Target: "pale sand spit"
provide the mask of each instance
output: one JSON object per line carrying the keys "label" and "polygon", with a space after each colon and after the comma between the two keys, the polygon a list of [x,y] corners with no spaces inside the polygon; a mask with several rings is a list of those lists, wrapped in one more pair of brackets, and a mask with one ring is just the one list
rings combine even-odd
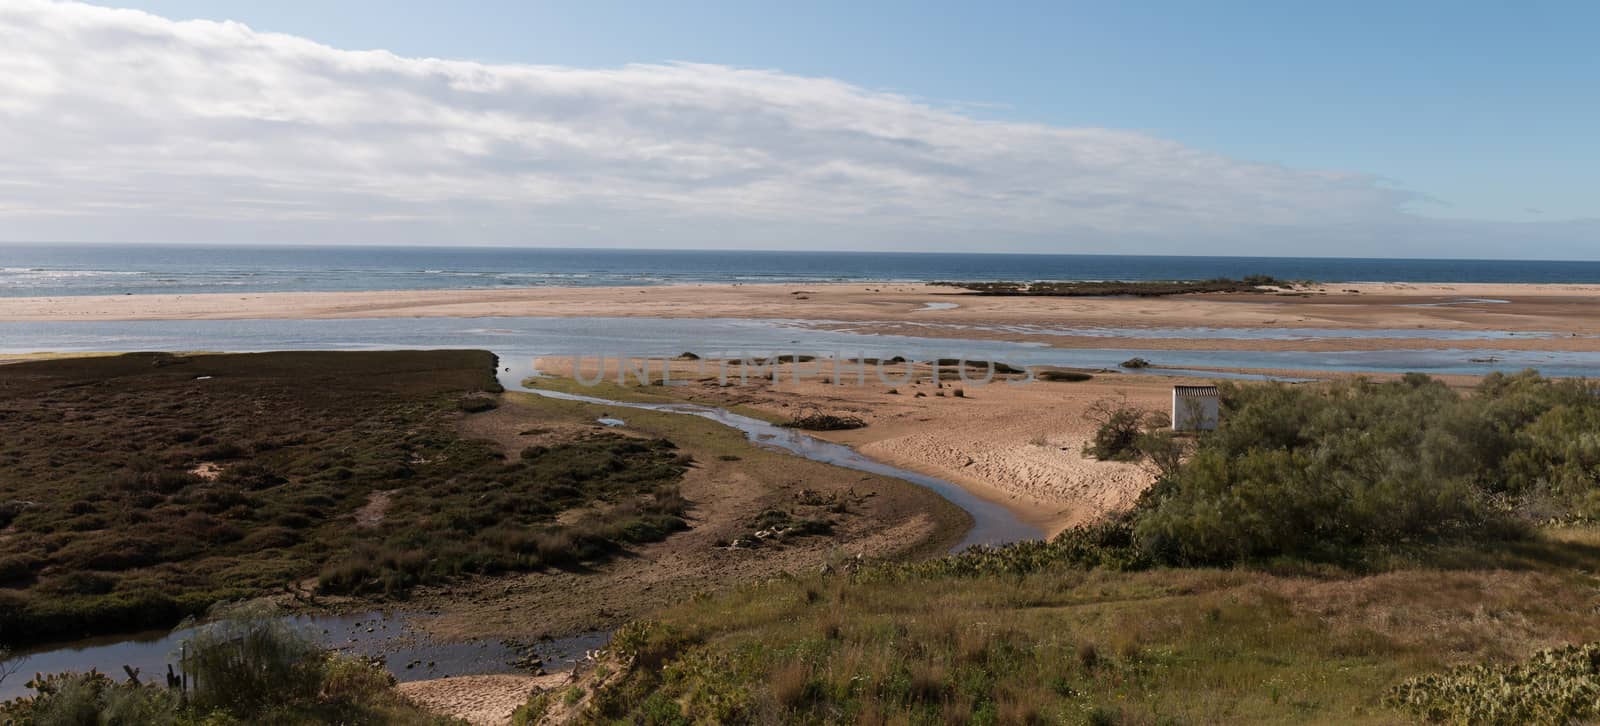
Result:
{"label": "pale sand spit", "polygon": [[558,686],[567,681],[569,673],[557,673],[542,676],[520,675],[493,675],[461,676],[402,683],[397,686],[400,693],[427,709],[436,713],[461,719],[477,726],[498,726],[511,723],[512,715],[516,708],[524,704],[534,692]]}

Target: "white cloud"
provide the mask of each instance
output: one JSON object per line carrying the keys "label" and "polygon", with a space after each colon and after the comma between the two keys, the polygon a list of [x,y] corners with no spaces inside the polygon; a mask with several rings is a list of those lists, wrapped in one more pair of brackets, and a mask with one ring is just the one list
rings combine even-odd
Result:
{"label": "white cloud", "polygon": [[[835,80],[712,65],[636,65],[613,69],[487,64],[338,50],[294,36],[257,32],[237,23],[175,22],[141,12],[30,0],[0,0],[0,238],[567,244],[1015,249],[1074,251],[1205,252],[1224,242],[1233,253],[1351,254],[1418,225],[1448,241],[1464,234],[1458,225],[1438,228],[1402,210],[1415,197],[1363,174],[1298,170],[1237,160],[1134,132],[987,121]],[[1344,249],[1284,248],[1283,239],[1301,245],[1354,244]]]}

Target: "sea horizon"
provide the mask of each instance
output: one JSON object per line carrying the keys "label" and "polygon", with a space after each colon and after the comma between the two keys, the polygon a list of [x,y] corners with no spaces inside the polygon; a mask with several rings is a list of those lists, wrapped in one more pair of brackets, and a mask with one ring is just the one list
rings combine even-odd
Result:
{"label": "sea horizon", "polygon": [[1157,255],[747,250],[412,246],[297,246],[105,243],[63,244],[0,243],[0,297],[126,294],[189,294],[243,292],[327,292],[709,284],[980,281],[1184,280],[1255,275],[1330,283],[1389,282],[1409,283],[1600,284],[1600,261],[1221,256]]}

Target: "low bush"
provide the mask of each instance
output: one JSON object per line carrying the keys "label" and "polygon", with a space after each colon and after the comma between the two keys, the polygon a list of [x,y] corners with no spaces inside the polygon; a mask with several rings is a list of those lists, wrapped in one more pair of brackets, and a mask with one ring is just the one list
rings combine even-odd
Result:
{"label": "low bush", "polygon": [[426,713],[393,691],[394,680],[381,666],[322,650],[308,634],[296,631],[277,610],[261,605],[231,605],[214,608],[211,619],[199,625],[183,646],[181,664],[190,684],[187,691],[128,681],[116,682],[100,672],[55,674],[32,679],[30,695],[0,704],[0,722],[20,724],[104,724],[114,726],[164,726],[248,723],[307,723],[443,724],[452,722]]}
{"label": "low bush", "polygon": [[1420,374],[1383,384],[1359,380],[1316,386],[1222,384],[1222,425],[1201,439],[1193,456],[1157,486],[1136,528],[1140,546],[1159,560],[1176,563],[1218,563],[1285,555],[1323,561],[1357,558],[1367,547],[1459,539],[1488,540],[1519,537],[1530,522],[1521,514],[1536,504],[1541,517],[1589,518],[1600,469],[1600,447],[1593,433],[1600,425],[1600,399],[1585,381],[1551,381],[1530,372],[1514,376],[1490,375],[1468,396]]}
{"label": "low bush", "polygon": [[35,573],[44,566],[44,562],[41,558],[31,555],[14,555],[0,558],[0,586],[32,579]]}
{"label": "low bush", "polygon": [[462,411],[468,413],[478,413],[492,410],[498,407],[498,401],[494,397],[482,395],[470,395],[461,398],[458,402],[458,408]]}
{"label": "low bush", "polygon": [[1387,692],[1385,703],[1410,712],[1427,721],[1495,726],[1583,724],[1600,717],[1600,642],[1541,650],[1525,662],[1497,665],[1475,665],[1455,668],[1446,673],[1409,679]]}
{"label": "low bush", "polygon": [[853,429],[865,427],[867,423],[863,418],[852,415],[827,413],[815,408],[806,408],[793,416],[783,425],[793,428],[815,431],[828,431]]}
{"label": "low bush", "polygon": [[326,663],[325,655],[310,634],[296,629],[271,608],[259,605],[219,606],[207,622],[197,625],[193,635],[185,641],[181,663],[192,684],[191,698],[198,707],[207,710],[219,710],[243,717],[254,717],[278,702],[307,700],[316,696],[322,684]]}
{"label": "low bush", "polygon": [[[688,526],[682,517],[688,506],[676,487],[688,463],[672,443],[663,439],[647,440],[606,432],[563,443],[526,447],[514,461],[498,462],[458,475],[446,491],[396,494],[386,518],[388,536],[380,542],[369,542],[325,564],[318,580],[320,591],[343,594],[398,594],[414,586],[466,573],[484,574],[570,566],[605,558],[625,545],[657,541]],[[554,522],[558,513],[581,509],[587,513],[561,526]]]}
{"label": "low bush", "polygon": [[1130,461],[1139,458],[1142,454],[1139,444],[1148,431],[1169,424],[1165,414],[1149,411],[1130,404],[1124,399],[1103,399],[1093,402],[1086,410],[1084,418],[1095,425],[1095,433],[1083,450],[1083,455],[1105,461]]}

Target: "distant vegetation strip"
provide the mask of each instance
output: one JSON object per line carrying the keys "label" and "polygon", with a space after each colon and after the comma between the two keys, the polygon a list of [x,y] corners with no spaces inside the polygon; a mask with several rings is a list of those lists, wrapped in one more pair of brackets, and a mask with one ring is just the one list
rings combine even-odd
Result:
{"label": "distant vegetation strip", "polygon": [[1239,280],[1220,278],[1205,280],[1150,281],[1075,281],[1071,282],[937,281],[929,284],[963,289],[973,294],[993,296],[1130,296],[1150,297],[1205,293],[1262,293],[1267,288],[1291,288],[1313,284],[1309,281],[1288,281],[1265,275],[1251,275]]}

